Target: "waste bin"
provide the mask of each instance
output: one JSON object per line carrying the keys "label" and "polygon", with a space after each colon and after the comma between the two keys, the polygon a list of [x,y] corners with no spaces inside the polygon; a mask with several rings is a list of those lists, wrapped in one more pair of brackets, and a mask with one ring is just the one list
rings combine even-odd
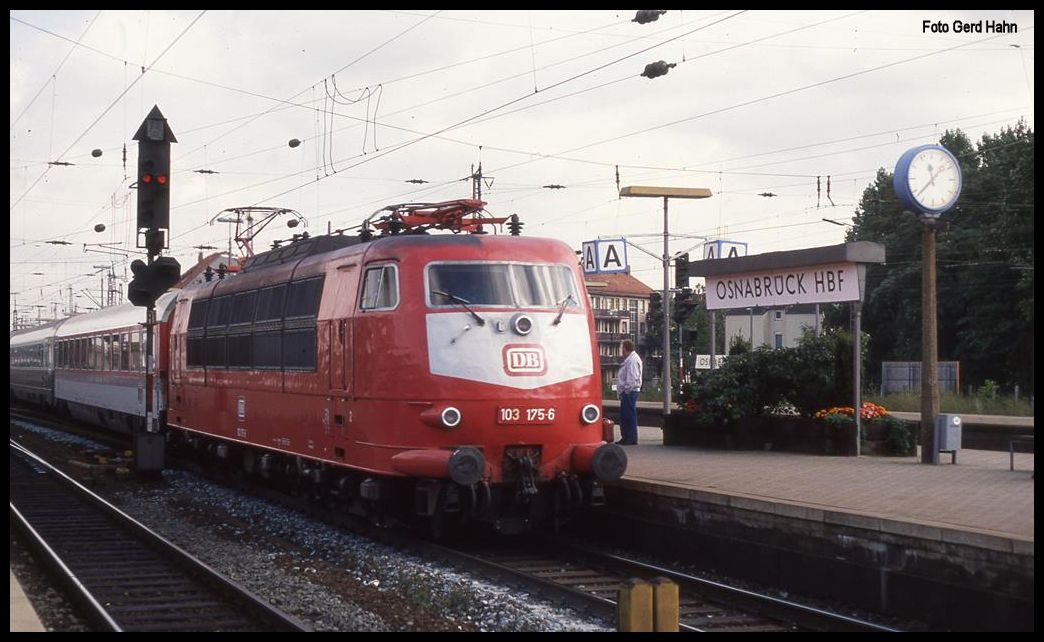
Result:
{"label": "waste bin", "polygon": [[936,446],[936,452],[950,452],[952,455],[952,462],[956,463],[956,453],[961,447],[961,434],[962,420],[960,416],[955,414],[940,414],[935,417],[934,435]]}

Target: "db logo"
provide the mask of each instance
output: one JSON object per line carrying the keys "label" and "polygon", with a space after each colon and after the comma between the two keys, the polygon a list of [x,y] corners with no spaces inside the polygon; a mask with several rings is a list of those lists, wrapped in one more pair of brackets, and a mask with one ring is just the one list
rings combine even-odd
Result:
{"label": "db logo", "polygon": [[542,375],[547,373],[547,366],[543,348],[536,344],[524,344],[522,345],[508,345],[503,348],[503,363],[505,372],[510,376]]}

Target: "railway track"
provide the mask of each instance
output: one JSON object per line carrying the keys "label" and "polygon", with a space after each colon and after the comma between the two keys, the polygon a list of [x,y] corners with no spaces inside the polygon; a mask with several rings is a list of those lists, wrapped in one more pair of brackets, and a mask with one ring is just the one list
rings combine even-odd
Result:
{"label": "railway track", "polygon": [[278,611],[143,526],[12,440],[10,444],[10,517],[42,559],[53,568],[98,630],[125,631],[307,631],[303,624]]}
{"label": "railway track", "polygon": [[448,561],[454,559],[475,571],[495,575],[502,581],[522,584],[532,591],[556,596],[573,607],[609,619],[616,616],[618,591],[631,578],[645,579],[668,578],[679,586],[679,630],[693,632],[895,631],[888,627],[716,582],[619,556],[584,548],[555,539],[532,538],[506,547],[462,550],[458,548],[444,548],[439,556]]}
{"label": "railway track", "polygon": [[[519,586],[529,593],[546,597],[608,621],[615,621],[617,592],[631,578],[649,579],[666,577],[679,585],[679,628],[683,631],[741,632],[766,631],[894,631],[888,627],[656,566],[583,547],[555,538],[530,536],[513,538],[498,537],[500,544],[490,547],[487,539],[465,538],[455,547],[418,537],[415,533],[375,527],[304,499],[268,489],[245,485],[240,480],[218,475],[220,483],[233,486],[284,506],[357,532],[385,544],[462,568],[509,585]],[[203,474],[209,474],[193,465],[187,465]]]}

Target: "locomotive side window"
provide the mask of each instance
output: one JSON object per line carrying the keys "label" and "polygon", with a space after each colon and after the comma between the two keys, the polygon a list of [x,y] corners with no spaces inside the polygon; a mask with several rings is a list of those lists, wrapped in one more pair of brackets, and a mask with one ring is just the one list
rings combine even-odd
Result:
{"label": "locomotive side window", "polygon": [[237,294],[233,299],[227,348],[228,368],[250,368],[253,364],[253,339],[250,326],[253,320],[259,291],[254,290]]}
{"label": "locomotive side window", "polygon": [[253,364],[252,351],[252,335],[248,332],[240,334],[230,334],[228,337],[228,366],[231,368],[250,368]]}
{"label": "locomotive side window", "polygon": [[227,361],[227,341],[226,330],[232,310],[232,296],[221,296],[210,300],[207,318],[205,345],[205,365],[210,368],[225,368]]}
{"label": "locomotive side window", "polygon": [[207,315],[207,311],[209,300],[203,300],[197,299],[193,301],[189,319],[188,328],[200,328],[204,327]]}
{"label": "locomotive side window", "polygon": [[385,265],[368,268],[365,273],[361,302],[362,310],[387,309],[396,307],[398,303],[397,268],[393,265]]}
{"label": "locomotive side window", "polygon": [[317,316],[323,284],[323,277],[318,277],[291,283],[286,305],[286,319]]}
{"label": "locomotive side window", "polygon": [[188,367],[203,367],[205,363],[205,353],[204,332],[210,300],[195,299],[192,303],[188,325],[188,334],[186,342],[186,362]]}
{"label": "locomotive side window", "polygon": [[281,340],[282,334],[278,331],[273,332],[267,332],[255,333],[253,336],[253,366],[257,369],[279,369],[281,366]]}
{"label": "locomotive side window", "polygon": [[301,369],[314,370],[316,366],[316,331],[313,327],[306,329],[287,331],[283,334],[283,366],[288,369]]}
{"label": "locomotive side window", "polygon": [[258,291],[249,291],[237,294],[233,299],[230,323],[232,325],[246,324],[251,323],[254,317],[254,312]]}
{"label": "locomotive side window", "polygon": [[286,284],[261,290],[255,316],[256,322],[282,319],[283,315],[286,290]]}
{"label": "locomotive side window", "polygon": [[282,337],[282,362],[285,369],[315,371],[317,358],[316,331],[316,318],[320,303],[324,279],[320,276],[291,283],[287,297],[284,330]]}
{"label": "locomotive side window", "polygon": [[232,298],[229,296],[222,296],[210,300],[209,311],[207,322],[208,335],[212,329],[222,329],[228,325],[229,320],[232,309],[231,304]]}

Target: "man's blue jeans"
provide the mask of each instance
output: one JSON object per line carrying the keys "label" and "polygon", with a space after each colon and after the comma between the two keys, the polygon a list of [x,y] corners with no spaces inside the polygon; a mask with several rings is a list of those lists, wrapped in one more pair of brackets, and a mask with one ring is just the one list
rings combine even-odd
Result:
{"label": "man's blue jeans", "polygon": [[620,393],[620,416],[621,440],[626,443],[637,443],[638,436],[637,425],[637,407],[638,391]]}

